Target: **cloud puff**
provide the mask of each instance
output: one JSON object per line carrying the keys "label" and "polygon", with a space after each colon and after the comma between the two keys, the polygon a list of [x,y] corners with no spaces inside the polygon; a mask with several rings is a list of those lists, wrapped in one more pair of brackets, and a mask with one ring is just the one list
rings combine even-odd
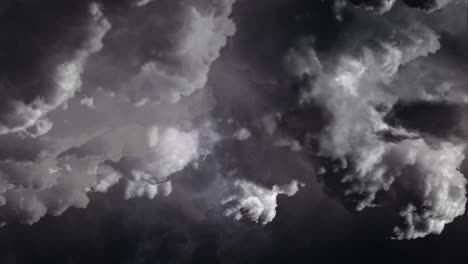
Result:
{"label": "cloud puff", "polygon": [[134,1],[133,1],[135,5],[140,7],[141,6],[147,5],[148,4],[153,1],[155,0],[136,0]]}
{"label": "cloud puff", "polygon": [[445,224],[452,222],[455,217],[465,214],[466,196],[466,180],[463,175],[459,170],[461,164],[464,159],[465,145],[455,145],[448,143],[443,143],[439,149],[433,149],[421,140],[405,142],[406,146],[399,146],[408,149],[398,150],[407,155],[406,160],[401,160],[411,165],[404,170],[398,180],[398,184],[406,194],[412,198],[401,213],[405,220],[405,226],[395,228],[395,232],[396,238],[401,239],[417,238],[425,236],[432,233],[439,234],[443,231]]}
{"label": "cloud puff", "polygon": [[199,140],[200,134],[196,131],[186,132],[173,128],[167,128],[161,131],[156,127],[152,127],[148,132],[148,143],[149,149],[143,153],[138,153],[140,156],[124,156],[117,162],[113,164],[102,164],[99,169],[97,180],[94,190],[101,192],[106,192],[109,188],[118,183],[121,179],[125,179],[125,198],[128,199],[145,195],[149,198],[153,199],[158,192],[168,195],[171,191],[171,184],[169,180],[169,176],[184,169],[187,165],[199,159],[202,154]]}
{"label": "cloud puff", "polygon": [[235,139],[241,141],[249,139],[251,136],[252,135],[250,131],[245,128],[241,128],[237,130],[236,130],[233,136]]}
{"label": "cloud puff", "polygon": [[267,188],[246,180],[235,180],[232,184],[233,192],[221,202],[225,205],[224,215],[231,217],[236,220],[247,219],[254,222],[263,224],[264,225],[270,223],[276,217],[277,197],[278,195],[283,194],[289,196],[295,195],[299,189],[299,184],[297,181],[293,181],[287,185],[281,186],[276,185],[271,188]]}
{"label": "cloud puff", "polygon": [[0,194],[4,200],[4,204],[0,209],[0,221],[4,224],[14,221],[31,224],[37,221],[47,213],[53,215],[61,215],[67,208],[72,207],[83,208],[87,206],[89,200],[86,194],[88,188],[93,184],[97,166],[96,162],[89,159],[78,160],[76,159],[69,159],[65,161],[59,161],[48,159],[37,164],[33,163],[20,164],[18,163],[2,162],[0,171],[3,189]]}
{"label": "cloud puff", "polygon": [[394,4],[395,4],[396,0],[350,0],[353,4],[364,7],[365,8],[370,10],[374,10],[379,13],[383,13],[391,9]]}

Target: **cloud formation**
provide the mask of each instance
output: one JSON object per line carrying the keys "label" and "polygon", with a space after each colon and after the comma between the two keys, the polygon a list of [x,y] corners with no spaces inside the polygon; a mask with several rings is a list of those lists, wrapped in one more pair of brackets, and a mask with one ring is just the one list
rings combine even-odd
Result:
{"label": "cloud formation", "polygon": [[171,193],[171,183],[169,180],[169,176],[183,169],[190,163],[199,159],[201,155],[201,148],[199,145],[199,133],[196,131],[187,132],[181,131],[175,128],[167,128],[160,132],[158,127],[151,127],[148,131],[148,145],[149,149],[144,153],[136,153],[140,156],[125,156],[117,162],[113,164],[102,164],[98,169],[97,182],[93,189],[100,192],[107,192],[109,188],[116,184],[123,179],[125,179],[125,188],[124,195],[125,199],[146,196],[152,200],[158,192],[167,195]]}
{"label": "cloud formation", "polygon": [[[48,112],[52,111],[72,97],[81,86],[81,75],[88,57],[102,48],[102,39],[111,26],[97,4],[75,5],[78,11],[69,17],[67,13],[58,18],[63,23],[50,23],[42,21],[37,13],[23,12],[21,4],[11,7],[11,15],[3,17],[2,27],[4,32],[10,32],[10,36],[3,40],[0,49],[3,55],[1,69],[0,86],[2,91],[0,115],[0,134],[4,134],[22,131],[40,121]],[[31,36],[23,29],[29,22],[36,27],[36,35]],[[44,7],[59,11],[66,7],[62,4],[52,3],[52,5]],[[57,37],[62,38],[58,41],[64,41],[62,45],[57,44]],[[19,50],[16,41],[23,41]],[[51,31],[59,32],[59,36],[53,35]],[[27,40],[35,37],[40,40]],[[75,28],[71,36],[70,29]],[[30,5],[40,5],[38,2]],[[17,75],[21,72],[21,76]]]}
{"label": "cloud formation", "polygon": [[[0,151],[0,221],[3,225],[11,222],[34,223],[47,214],[59,215],[71,207],[83,208],[88,205],[90,192],[108,192],[112,188],[120,188],[125,199],[140,197],[154,198],[157,194],[168,195],[172,192],[170,177],[209,154],[213,145],[219,138],[205,109],[212,105],[209,95],[201,94],[176,105],[182,95],[188,95],[205,86],[211,63],[216,60],[228,37],[234,33],[235,28],[230,16],[233,1],[228,0],[212,5],[207,1],[195,1],[182,5],[181,1],[160,1],[130,2],[124,1],[91,3],[87,1],[71,6],[55,1],[42,5],[38,3],[13,3],[8,6],[10,15],[2,18],[13,22],[4,24],[5,30],[18,34],[1,46],[2,52],[12,57],[2,61],[2,106],[0,113],[0,141],[5,143]],[[140,52],[151,52],[152,57],[140,61],[137,53],[130,53],[120,61],[109,60],[108,54],[115,54],[121,39],[129,40],[141,25],[140,38],[150,35],[155,35]],[[42,42],[34,41],[15,51],[14,41],[25,41],[28,36],[21,28],[28,24],[20,19],[37,20]],[[53,16],[63,15],[63,24],[41,18],[38,12],[29,18],[30,9],[35,7]],[[114,70],[125,73],[122,87],[108,86]],[[17,78],[20,71],[16,66],[31,65],[23,62],[21,53],[31,54],[24,60],[35,59],[31,69],[21,70],[22,78]],[[148,22],[136,21],[142,13],[151,14],[154,19]],[[133,72],[127,67],[136,61],[140,72]],[[100,67],[98,79],[90,70]],[[62,35],[52,33],[56,28]],[[128,5],[128,9],[120,9]]]}
{"label": "cloud formation", "polygon": [[[330,60],[320,60],[309,41],[302,41],[287,54],[285,61],[290,73],[299,78],[305,78],[307,85],[301,94],[300,101],[304,104],[312,103],[322,106],[329,116],[329,121],[318,137],[319,145],[319,155],[341,161],[341,165],[331,171],[342,175],[340,182],[345,186],[344,197],[354,202],[356,211],[379,205],[376,198],[383,192],[396,192],[397,209],[405,220],[403,224],[395,228],[395,237],[399,239],[409,239],[423,237],[429,234],[441,234],[445,224],[464,214],[466,202],[466,180],[459,170],[465,155],[466,144],[461,139],[439,138],[431,138],[415,130],[408,130],[404,127],[388,125],[385,121],[385,115],[399,102],[439,102],[453,104],[466,104],[467,89],[458,89],[456,83],[463,79],[460,74],[454,80],[446,79],[437,81],[446,85],[424,85],[424,71],[418,72],[410,69],[419,65],[421,59],[437,52],[441,47],[439,36],[429,27],[414,21],[410,24],[393,21],[389,18],[379,17],[379,21],[373,21],[374,29],[355,28],[353,35],[348,35],[343,42],[344,49],[331,60],[333,64],[328,64]],[[405,77],[406,71],[410,71],[413,77]],[[324,166],[319,173],[324,174],[328,171]],[[422,74],[418,77],[414,78],[415,73]],[[459,86],[466,87],[466,83]]]}
{"label": "cloud formation", "polygon": [[[123,27],[127,34],[117,32],[109,37],[119,42],[116,51],[109,51],[96,61],[96,67],[111,69],[118,55],[119,49],[126,52],[134,62],[135,73],[118,84],[110,83],[106,80],[101,80],[104,87],[126,95],[131,102],[138,106],[148,103],[177,103],[183,96],[187,96],[204,87],[206,83],[211,64],[220,56],[220,50],[227,44],[227,38],[235,34],[235,25],[229,17],[232,11],[233,0],[224,0],[214,3],[201,0],[191,1],[187,4],[183,1],[168,1],[148,2],[144,7],[131,9],[125,12],[117,12],[118,19],[126,21]],[[141,16],[152,14],[152,18],[141,22]],[[134,41],[128,43],[130,35]],[[109,75],[104,72],[99,75]],[[140,29],[134,30],[133,26]],[[125,71],[123,75],[129,75]]]}
{"label": "cloud formation", "polygon": [[[112,195],[139,201],[165,196],[172,201],[192,200],[182,207],[199,220],[215,214],[265,225],[273,222],[282,196],[297,198],[303,182],[310,183],[316,175],[330,194],[337,194],[356,211],[382,205],[400,217],[393,229],[395,239],[413,239],[441,233],[446,225],[466,212],[466,181],[461,168],[466,155],[466,140],[468,133],[466,61],[466,14],[457,9],[467,1],[319,1],[315,2],[274,0],[246,4],[234,15],[235,0],[118,0],[81,1],[73,4],[51,1],[11,1],[0,7],[1,27],[5,33],[0,44],[0,225],[16,222],[34,224],[46,215],[60,215],[70,207],[86,208],[94,195]],[[257,25],[257,13],[266,19],[265,25]]]}
{"label": "cloud formation", "polygon": [[233,193],[223,200],[222,203],[226,207],[224,213],[226,216],[231,217],[236,220],[240,220],[245,218],[257,223],[260,223],[264,225],[269,223],[275,218],[277,203],[277,196],[281,194],[292,196],[296,194],[299,189],[299,183],[293,180],[290,184],[282,186],[274,186],[270,189],[245,180],[235,180],[233,183]]}

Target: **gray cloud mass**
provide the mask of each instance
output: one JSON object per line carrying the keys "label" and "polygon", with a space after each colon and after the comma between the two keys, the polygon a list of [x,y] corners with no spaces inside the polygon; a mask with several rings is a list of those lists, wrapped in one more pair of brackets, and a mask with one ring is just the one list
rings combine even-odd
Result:
{"label": "gray cloud mass", "polygon": [[[180,206],[182,211],[194,219],[217,218],[272,226],[283,199],[297,199],[319,182],[323,191],[352,211],[384,210],[393,217],[388,237],[410,240],[441,233],[452,222],[466,213],[466,162],[468,131],[467,45],[466,1],[434,0],[333,1],[296,5],[280,0],[262,4],[237,0],[179,0],[23,1],[17,0],[0,5],[0,71],[0,225],[19,223],[33,225],[47,215],[59,216],[70,208],[87,208],[95,196],[117,195],[125,200],[166,199]],[[255,12],[265,12],[264,22],[254,16]],[[193,245],[186,245],[189,252]]]}

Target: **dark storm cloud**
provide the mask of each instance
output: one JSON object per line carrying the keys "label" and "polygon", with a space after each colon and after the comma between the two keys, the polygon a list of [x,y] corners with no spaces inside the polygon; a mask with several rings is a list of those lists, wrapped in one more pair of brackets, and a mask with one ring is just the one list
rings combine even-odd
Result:
{"label": "dark storm cloud", "polygon": [[[62,106],[50,113],[47,119],[36,120],[21,131],[11,131],[1,139],[10,142],[3,150],[4,160],[0,170],[3,183],[0,214],[3,223],[18,222],[32,224],[47,214],[60,215],[70,207],[86,207],[89,202],[89,192],[108,192],[111,188],[119,187],[125,199],[144,197],[152,199],[157,195],[168,195],[173,191],[170,177],[188,166],[195,166],[211,153],[212,145],[226,138],[236,137],[234,131],[228,135],[220,135],[215,131],[217,125],[208,112],[213,103],[206,91],[193,94],[205,86],[210,66],[218,57],[221,49],[236,29],[230,17],[232,2],[227,0],[212,4],[202,1],[161,1],[144,3],[125,1],[90,4],[92,12],[98,12],[106,22],[107,29],[102,51],[88,58],[82,76],[74,75],[84,87],[76,87],[70,95],[54,107]],[[292,179],[266,186],[258,185],[242,173],[235,177],[223,179],[216,204],[225,209],[223,213],[236,219],[245,218],[265,224],[273,220],[276,210],[276,201],[278,194],[291,196],[297,192],[299,183]],[[29,145],[16,145],[15,149],[8,147],[12,139]],[[220,174],[236,174],[234,169],[221,168]],[[59,42],[63,47],[69,47],[67,42]],[[148,20],[141,20],[141,16],[153,18]],[[23,3],[24,8],[31,8],[27,3]],[[234,124],[233,129],[242,129]]]}
{"label": "dark storm cloud", "polygon": [[[0,79],[2,94],[0,114],[0,134],[20,131],[35,124],[40,119],[73,96],[80,87],[80,77],[86,61],[90,54],[98,51],[101,47],[101,39],[110,27],[97,5],[83,1],[72,4],[61,1],[48,1],[45,5],[41,2],[30,2],[14,1],[7,6],[8,10],[1,18],[2,32],[0,51],[1,61],[0,69],[1,75]],[[55,20],[46,20],[43,16],[54,16]]]}
{"label": "dark storm cloud", "polygon": [[[423,10],[427,12],[433,12],[442,9],[450,3],[466,4],[466,0],[406,0],[402,0],[406,5],[413,8],[417,8]],[[348,0],[352,3],[359,6],[369,10],[373,10],[379,13],[383,13],[389,11],[397,2],[397,0]]]}
{"label": "dark storm cloud", "polygon": [[[405,220],[401,227],[395,227],[396,238],[419,238],[431,233],[441,234],[445,224],[464,214],[466,201],[466,180],[460,170],[461,163],[465,158],[466,137],[462,131],[463,127],[458,124],[463,118],[467,101],[466,80],[456,67],[451,72],[454,76],[448,79],[448,74],[435,74],[446,70],[451,66],[431,62],[433,55],[444,49],[440,42],[437,31],[414,16],[411,22],[404,19],[397,9],[384,15],[375,17],[367,16],[359,11],[353,11],[357,16],[333,54],[317,54],[313,48],[314,42],[301,40],[286,56],[286,64],[291,74],[304,79],[306,88],[300,97],[301,102],[316,104],[327,111],[329,119],[324,129],[316,136],[319,142],[319,155],[340,161],[336,165],[325,166],[318,171],[324,174],[325,183],[334,184],[330,188],[337,191],[343,189],[344,199],[351,201],[359,211],[382,203],[378,196],[395,190],[400,213]],[[419,115],[430,115],[433,119],[446,115],[445,122],[438,125],[439,131],[430,128],[430,124],[415,124],[425,120]],[[399,116],[401,109],[397,103],[402,101],[415,108]],[[385,123],[385,113],[394,108],[390,115],[402,122]],[[342,174],[336,182],[328,180],[334,174]],[[379,133],[393,136],[380,138]],[[424,114],[419,106],[433,106],[424,108]],[[459,105],[451,108],[445,104]],[[417,72],[416,67],[425,67]],[[442,52],[440,57],[445,58]]]}
{"label": "dark storm cloud", "polygon": [[[171,191],[169,176],[209,154],[211,146],[219,138],[207,111],[212,103],[209,94],[201,92],[178,104],[182,95],[187,96],[204,87],[210,66],[235,30],[235,26],[229,17],[233,1],[225,0],[212,5],[205,1],[106,1],[73,3],[58,1],[10,1],[2,18],[4,32],[2,46],[2,106],[0,124],[2,141],[0,178],[2,182],[0,217],[3,223],[14,221],[33,224],[46,214],[61,215],[68,207],[86,207],[89,201],[87,193],[95,191],[104,192],[121,181],[125,186],[123,191],[126,198],[145,196],[152,198],[157,194],[168,195]],[[117,87],[109,80],[122,76]],[[119,165],[115,168],[104,165],[114,163]]]}
{"label": "dark storm cloud", "polygon": [[403,103],[403,102],[395,105],[385,118],[387,123],[391,124],[394,126],[400,126],[423,133],[427,133],[434,136],[442,138],[448,138],[451,136],[456,136],[462,138],[468,137],[466,133],[467,131],[464,127],[463,120],[466,113],[466,105],[428,102],[417,102]]}
{"label": "dark storm cloud", "polygon": [[[350,259],[375,260],[396,250],[389,260],[396,261],[410,251],[419,253],[417,261],[461,252],[466,234],[456,234],[466,223],[466,148],[468,129],[466,62],[466,1],[351,1],[347,1],[265,0],[175,0],[103,0],[96,3],[80,2],[68,7],[67,2],[13,1],[0,6],[0,17],[9,22],[4,27],[16,34],[1,47],[11,48],[10,60],[0,63],[5,69],[5,102],[22,101],[24,107],[43,112],[21,123],[5,123],[0,140],[0,222],[9,225],[0,230],[0,262],[20,264],[38,261],[52,263],[210,263],[342,262]],[[51,68],[71,60],[80,68],[73,76],[77,85],[64,96],[61,85],[45,85],[58,76]],[[23,118],[22,108],[5,107],[0,113],[8,117]],[[12,87],[44,75],[45,81],[25,86],[24,91]],[[56,23],[55,17],[71,13],[70,23]],[[39,38],[24,29],[35,20]],[[21,69],[29,54],[36,54],[32,66]],[[399,239],[423,238],[422,242],[384,240],[392,236]],[[16,47],[12,43],[31,38],[27,45]],[[428,252],[420,245],[436,247]],[[35,224],[25,228],[14,223]],[[49,105],[36,107],[42,99]],[[443,243],[451,242],[453,252]]]}
{"label": "dark storm cloud", "polygon": [[408,6],[422,9],[428,11],[433,11],[441,9],[447,5],[449,3],[453,1],[447,0],[404,0],[404,1]]}

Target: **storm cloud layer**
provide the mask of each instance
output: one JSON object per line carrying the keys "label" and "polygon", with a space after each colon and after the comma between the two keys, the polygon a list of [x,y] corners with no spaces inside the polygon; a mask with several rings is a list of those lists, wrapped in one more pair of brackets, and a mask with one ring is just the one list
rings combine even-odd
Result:
{"label": "storm cloud layer", "polygon": [[[47,0],[41,1],[11,0],[0,4],[0,163],[0,225],[35,224],[48,215],[59,216],[71,208],[87,208],[94,198],[112,201],[168,201],[169,211],[178,210],[192,221],[216,222],[215,230],[242,224],[265,226],[273,225],[282,200],[318,199],[323,191],[330,201],[337,201],[350,212],[383,212],[390,216],[385,236],[400,240],[411,240],[441,233],[454,221],[466,213],[466,159],[468,139],[468,100],[467,1],[391,1],[320,1],[314,2],[277,0],[267,1],[228,0],[72,1]],[[158,205],[163,225],[173,228],[169,217],[178,217]],[[195,251],[196,246],[186,245],[187,252]],[[285,216],[282,221],[295,221]]]}
{"label": "storm cloud layer", "polygon": [[[144,3],[122,2],[106,3],[80,2],[76,7],[62,1],[28,2],[10,2],[4,20],[5,30],[12,33],[1,49],[5,55],[2,88],[2,139],[6,146],[2,148],[1,174],[2,220],[6,223],[13,219],[26,223],[34,223],[46,214],[58,215],[70,207],[86,207],[89,201],[87,193],[95,191],[104,192],[117,183],[125,184],[124,196],[130,198],[144,195],[153,198],[157,194],[168,195],[171,191],[169,176],[208,154],[212,144],[218,140],[206,110],[192,109],[188,102],[182,107],[174,105],[183,96],[187,96],[205,86],[210,65],[219,55],[220,50],[236,29],[229,17],[233,1],[226,1],[213,5],[200,1],[183,2],[161,1],[142,10]],[[45,20],[33,8],[39,8],[51,14],[63,16],[63,22]],[[20,38],[34,38],[25,28],[31,23],[35,23],[41,42]],[[127,51],[128,58],[118,59],[119,45]],[[146,14],[153,18],[138,24],[139,16]],[[112,78],[121,71],[122,83],[114,83]],[[110,49],[89,58],[103,47],[103,41]],[[209,99],[199,98],[198,104],[210,105]],[[89,72],[95,67],[100,68],[99,77]],[[17,40],[26,43],[18,48]]]}

